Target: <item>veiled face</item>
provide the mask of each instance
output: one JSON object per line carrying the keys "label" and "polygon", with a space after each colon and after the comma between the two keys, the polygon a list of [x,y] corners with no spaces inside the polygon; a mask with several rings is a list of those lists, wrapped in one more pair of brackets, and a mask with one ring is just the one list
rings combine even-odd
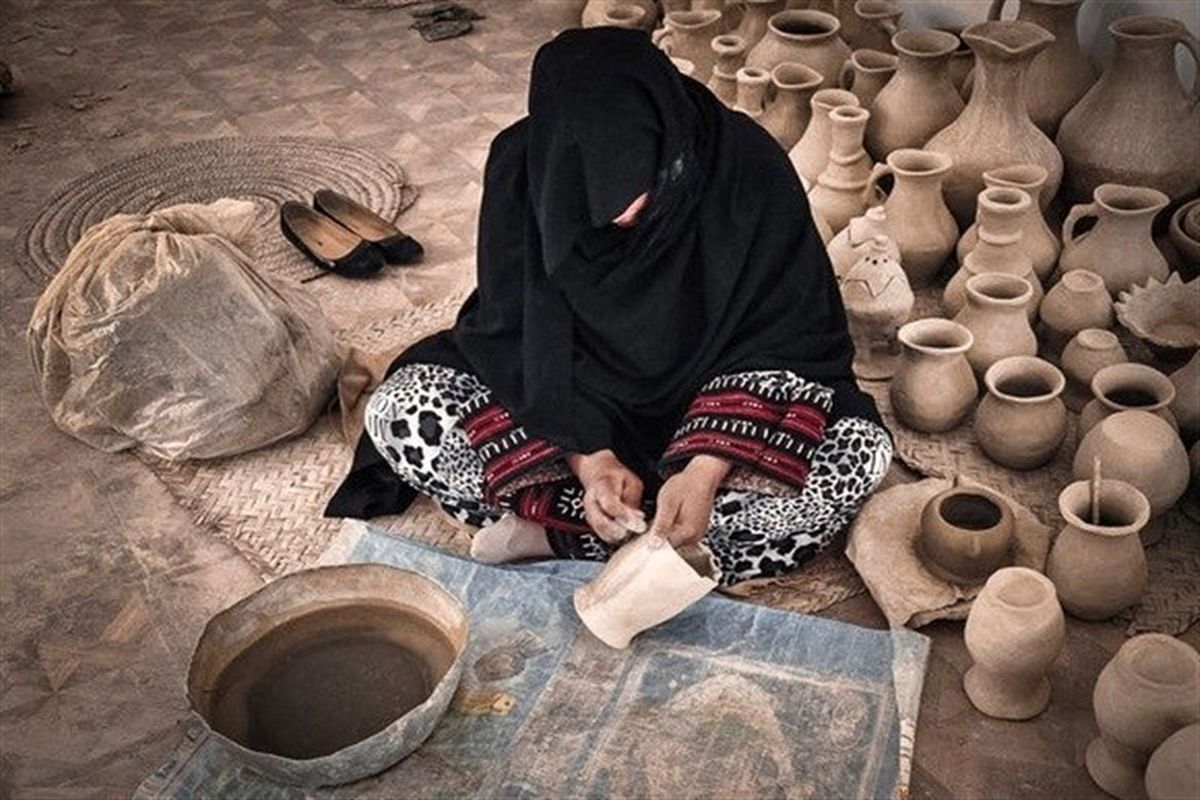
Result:
{"label": "veiled face", "polygon": [[648,203],[649,197],[649,192],[644,192],[637,197],[633,201],[622,213],[613,219],[613,223],[619,227],[626,228],[631,227],[635,225],[641,213]]}

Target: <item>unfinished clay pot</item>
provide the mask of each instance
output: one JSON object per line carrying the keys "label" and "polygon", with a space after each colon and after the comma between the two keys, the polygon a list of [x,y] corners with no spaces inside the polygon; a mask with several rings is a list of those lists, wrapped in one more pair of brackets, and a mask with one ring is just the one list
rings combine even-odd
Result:
{"label": "unfinished clay pot", "polygon": [[1032,297],[1032,290],[1028,281],[1020,277],[999,273],[983,273],[969,278],[966,282],[967,302],[953,319],[971,330],[974,340],[966,358],[978,376],[982,375],[995,363],[1003,358],[1020,355],[1034,356],[1037,351],[1037,339],[1030,325],[1026,310]]}
{"label": "unfinished clay pot", "polygon": [[785,8],[785,0],[739,0],[744,10],[741,21],[734,32],[745,40],[748,47],[753,47],[762,39],[766,32],[769,18]]}
{"label": "unfinished clay pot", "polygon": [[838,16],[842,23],[841,36],[852,49],[864,48],[884,51],[890,48],[893,35],[897,32],[903,9],[897,0],[858,0],[852,3],[851,13]]}
{"label": "unfinished clay pot", "polygon": [[[1077,269],[1088,269],[1100,275],[1112,296],[1150,279],[1166,280],[1170,268],[1153,241],[1152,225],[1156,216],[1169,203],[1166,195],[1154,189],[1105,183],[1095,189],[1094,202],[1073,206],[1065,220],[1062,229],[1063,248],[1059,263],[1062,273]],[[1077,237],[1074,230],[1080,220],[1093,216],[1097,221],[1091,230]]]}
{"label": "unfinished clay pot", "polygon": [[999,360],[987,370],[984,380],[987,391],[976,412],[973,428],[981,449],[991,460],[1010,469],[1025,470],[1035,469],[1053,460],[1067,432],[1066,410],[1060,396],[1065,386],[1065,379],[1060,371],[1050,363],[1031,356],[1014,356]]}
{"label": "unfinished clay pot", "polygon": [[1170,379],[1175,388],[1175,398],[1169,406],[1171,412],[1178,424],[1181,436],[1185,443],[1191,443],[1200,437],[1200,352],[1198,352],[1182,367],[1171,374]]}
{"label": "unfinished clay pot", "polygon": [[1064,348],[1060,361],[1061,367],[1067,379],[1067,388],[1064,394],[1064,402],[1071,411],[1080,412],[1094,397],[1091,387],[1092,379],[1099,370],[1112,365],[1128,362],[1128,357],[1116,335],[1109,331],[1095,328],[1080,331]]}
{"label": "unfinished clay pot", "polygon": [[888,236],[887,218],[884,206],[877,206],[866,210],[862,216],[852,219],[849,224],[828,243],[826,251],[836,276],[840,279],[870,250],[876,236],[882,236],[886,239],[889,256],[898,262],[901,258],[899,250],[894,241]]}
{"label": "unfinished clay pot", "polygon": [[832,141],[832,124],[829,117],[834,108],[845,106],[858,106],[858,99],[850,92],[839,89],[821,89],[812,94],[811,105],[812,111],[809,123],[802,137],[789,152],[789,158],[798,175],[811,186],[816,184],[818,177],[828,164]]}
{"label": "unfinished clay pot", "polygon": [[862,107],[868,108],[882,89],[896,73],[899,59],[896,55],[875,50],[860,49],[854,51],[843,67],[840,78],[841,88],[852,91],[859,100]]}
{"label": "unfinished clay pot", "polygon": [[1200,53],[1200,43],[1178,19],[1137,14],[1116,19],[1109,27],[1115,46],[1113,58],[1098,81],[1062,120],[1056,140],[1067,166],[1066,197],[1081,202],[1105,182],[1154,188],[1176,201],[1200,188],[1200,159],[1196,159],[1196,142],[1200,140],[1200,84],[1193,84],[1190,92],[1183,88],[1177,72],[1175,52],[1179,44],[1187,46],[1195,60]]}
{"label": "unfinished clay pot", "polygon": [[910,316],[915,300],[901,266],[889,253],[889,243],[886,237],[877,236],[864,256],[847,273],[839,285],[855,350],[853,370],[862,379],[878,380],[892,377],[898,366],[900,353],[896,331]]}
{"label": "unfinished clay pot", "polygon": [[1065,634],[1065,621],[1052,584],[1044,575],[1026,567],[1007,567],[994,572],[972,605],[964,631],[965,643],[974,663],[964,676],[964,688],[973,705],[987,716],[1013,720],[1029,719],[1039,713],[1049,704],[1051,688],[1046,672],[1060,652]]}
{"label": "unfinished clay pot", "polygon": [[1195,755],[1200,752],[1200,724],[1194,723],[1177,731],[1166,739],[1155,749],[1148,762],[1145,773],[1145,788],[1149,800],[1189,800],[1200,796],[1200,760]]}
{"label": "unfinished clay pot", "polygon": [[1050,352],[1059,353],[1066,343],[1082,330],[1091,328],[1110,329],[1114,320],[1112,301],[1101,277],[1087,270],[1075,270],[1064,274],[1059,281],[1046,294],[1039,307],[1043,343]]}
{"label": "unfinished clay pot", "polygon": [[829,112],[829,120],[832,127],[830,152],[827,163],[808,196],[810,206],[817,210],[836,234],[848,225],[852,218],[862,215],[866,208],[865,190],[874,165],[862,145],[862,138],[870,113],[856,106],[840,106]]}
{"label": "unfinished clay pot", "polygon": [[709,80],[716,60],[716,54],[712,48],[712,39],[723,32],[721,12],[712,9],[667,12],[665,19],[665,33],[659,38],[659,46],[664,48],[670,56],[686,59],[694,65],[693,78],[706,85]]}
{"label": "unfinished clay pot", "polygon": [[976,380],[965,355],[973,343],[973,336],[967,328],[956,322],[940,318],[928,318],[906,323],[897,334],[903,350],[902,362],[889,388],[893,411],[900,422],[917,431],[932,433],[947,431],[957,426],[970,410],[979,392]]}
{"label": "unfinished clay pot", "polygon": [[1087,748],[1085,762],[1090,776],[1105,791],[1122,800],[1139,800],[1145,797],[1144,772],[1151,753],[1173,733],[1200,720],[1200,655],[1189,645],[1165,634],[1147,633],[1128,639],[1099,674],[1093,693],[1093,707],[1100,734]]}
{"label": "unfinished clay pot", "polygon": [[897,72],[878,94],[870,106],[872,120],[868,127],[866,142],[868,150],[876,158],[881,160],[899,148],[921,148],[933,135],[953,122],[964,110],[964,102],[948,76],[948,61],[960,41],[953,34],[933,29],[901,30],[891,39],[898,56]]}
{"label": "unfinished clay pot", "polygon": [[737,98],[733,109],[747,115],[752,119],[759,120],[764,113],[764,99],[767,88],[770,82],[770,75],[764,70],[754,68],[744,67],[737,71]]}
{"label": "unfinished clay pot", "polygon": [[1145,411],[1132,410],[1118,412],[1104,418],[1083,436],[1074,458],[1073,475],[1078,481],[1091,477],[1095,458],[1100,458],[1105,476],[1130,483],[1146,495],[1151,507],[1151,517],[1156,517],[1174,505],[1186,490],[1189,480],[1188,455],[1175,430],[1160,417]]}
{"label": "unfinished clay pot", "polygon": [[980,487],[959,485],[937,494],[922,510],[919,548],[923,563],[938,576],[951,582],[968,585],[981,582],[997,569],[1010,562],[1015,524],[1013,513],[1007,500],[993,491]]}
{"label": "unfinished clay pot", "polygon": [[1180,364],[1200,347],[1200,277],[1184,283],[1178,273],[1173,273],[1163,282],[1152,279],[1121,293],[1114,307],[1117,318],[1125,328],[1149,347],[1157,357],[1169,364]]}
{"label": "unfinished clay pot", "polygon": [[1181,271],[1186,271],[1186,277],[1193,278],[1200,274],[1200,198],[1180,206],[1172,216],[1168,231],[1169,239],[1182,260]]}
{"label": "unfinished clay pot", "polygon": [[813,68],[823,76],[822,88],[837,87],[842,66],[850,56],[851,50],[839,36],[841,24],[835,16],[816,10],[784,10],[770,17],[766,34],[748,53],[745,65],[770,70],[782,62],[797,62]]}
{"label": "unfinished clay pot", "polygon": [[970,276],[989,272],[1010,274],[1024,278],[1033,291],[1026,312],[1031,322],[1035,320],[1043,294],[1042,286],[1032,268],[1032,260],[1022,246],[1023,236],[1023,219],[1033,206],[1032,198],[1022,190],[1009,187],[985,188],[978,198],[978,240],[976,245],[965,257],[960,268],[948,283],[943,294],[943,305],[949,314],[957,313],[965,302],[965,283]]}
{"label": "unfinished clay pot", "polygon": [[1169,408],[1177,396],[1174,385],[1166,375],[1147,365],[1136,363],[1122,363],[1102,368],[1094,375],[1091,384],[1093,399],[1085,406],[1080,415],[1078,428],[1080,437],[1084,435],[1103,418],[1122,411],[1135,410],[1153,413],[1170,423],[1173,429],[1177,428],[1177,423]]}
{"label": "unfinished clay pot", "polygon": [[[1022,190],[1029,194],[1033,202],[1023,217],[1022,232],[1020,247],[1030,258],[1034,272],[1043,283],[1049,278],[1057,262],[1061,248],[1058,240],[1047,224],[1041,209],[1042,203],[1042,193],[1047,175],[1045,168],[1036,164],[1018,164],[990,170],[983,172],[984,185],[988,187],[1008,187]],[[974,222],[959,240],[956,250],[958,262],[961,264],[978,243],[978,223]]]}
{"label": "unfinished clay pot", "polygon": [[917,288],[928,286],[947,260],[957,238],[957,227],[942,198],[942,183],[951,166],[947,156],[913,149],[900,149],[888,155],[886,164],[875,165],[866,188],[866,198],[870,203],[878,193],[878,181],[890,172],[894,177],[894,185],[884,204],[887,214],[889,234],[900,248],[901,260],[911,285]]}
{"label": "unfinished clay pot", "polygon": [[747,48],[747,41],[738,34],[726,34],[713,37],[711,46],[716,58],[707,86],[726,107],[732,108],[737,101],[737,72],[743,65]]}
{"label": "unfinished clay pot", "polygon": [[784,150],[790,150],[800,139],[811,117],[811,98],[821,84],[822,76],[813,69],[798,63],[785,62],[776,66],[771,73],[771,82],[774,89],[774,96],[759,122],[776,140]]}
{"label": "unfinished clay pot", "polygon": [[955,163],[946,181],[947,204],[962,229],[968,226],[974,213],[976,197],[984,188],[982,174],[988,170],[1019,163],[1035,163],[1045,167],[1048,176],[1044,196],[1045,202],[1055,195],[1062,178],[1062,159],[1054,145],[1030,120],[1022,91],[1022,82],[1033,58],[1050,44],[1053,38],[1044,28],[1025,21],[993,21],[970,25],[961,35],[978,56],[973,91],[961,115],[927,142],[925,149],[948,154]]}
{"label": "unfinished clay pot", "polygon": [[618,649],[626,648],[636,634],[671,619],[715,588],[720,576],[712,555],[702,544],[678,550],[657,534],[649,533],[637,537],[618,549],[595,579],[574,592],[574,607],[587,628],[605,644]]}
{"label": "unfinished clay pot", "polygon": [[1147,563],[1139,534],[1150,519],[1150,503],[1137,488],[1123,481],[1104,479],[1099,482],[1098,519],[1093,514],[1093,480],[1077,481],[1069,485],[1060,493],[1058,502],[1065,524],[1055,541],[1048,557],[1046,574],[1054,582],[1062,607],[1073,616],[1087,620],[1106,620],[1139,601],[1147,581]]}
{"label": "unfinished clay pot", "polygon": [[612,0],[587,0],[581,13],[581,27],[610,26],[649,30],[653,28],[658,18],[658,8],[654,0],[625,0],[619,3]]}

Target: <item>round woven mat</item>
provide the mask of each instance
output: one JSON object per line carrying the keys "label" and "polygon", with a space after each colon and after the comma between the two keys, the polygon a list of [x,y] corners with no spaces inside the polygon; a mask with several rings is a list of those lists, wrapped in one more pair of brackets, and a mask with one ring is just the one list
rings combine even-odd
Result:
{"label": "round woven mat", "polygon": [[394,219],[418,197],[401,167],[384,155],[332,141],[298,137],[230,137],[190,142],[156,149],[112,163],[59,187],[33,219],[26,223],[16,238],[18,262],[31,278],[42,285],[56,273],[85,229],[117,213],[140,213],[180,203],[207,203],[226,196],[250,200],[260,208],[260,228],[275,234],[263,237],[257,253],[257,263],[273,274],[291,278],[309,277],[315,269],[296,255],[278,232],[277,214],[279,205],[287,199],[308,202],[316,189],[331,188],[364,203],[387,219]]}

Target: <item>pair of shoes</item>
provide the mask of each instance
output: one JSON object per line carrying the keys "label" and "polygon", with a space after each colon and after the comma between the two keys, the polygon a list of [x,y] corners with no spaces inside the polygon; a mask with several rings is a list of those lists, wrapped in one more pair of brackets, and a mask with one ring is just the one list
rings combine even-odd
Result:
{"label": "pair of shoes", "polygon": [[283,235],[315,264],[325,270],[350,278],[364,278],[376,273],[387,264],[406,265],[420,261],[424,251],[420,243],[361,204],[332,190],[322,189],[314,194],[312,208],[295,201],[286,201],[280,209],[280,224]]}

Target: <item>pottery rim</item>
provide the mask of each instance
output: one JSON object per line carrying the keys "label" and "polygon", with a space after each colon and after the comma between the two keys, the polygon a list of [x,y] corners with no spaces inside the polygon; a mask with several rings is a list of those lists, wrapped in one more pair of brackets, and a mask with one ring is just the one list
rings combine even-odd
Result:
{"label": "pottery rim", "polygon": [[1103,278],[1090,270],[1081,269],[1067,271],[1061,276],[1060,281],[1066,288],[1076,293],[1094,292],[1103,291],[1107,294]]}
{"label": "pottery rim", "polygon": [[712,50],[721,56],[726,56],[735,55],[745,51],[747,47],[747,42],[743,36],[736,34],[724,34],[713,37],[710,44]]}
{"label": "pottery rim", "polygon": [[1007,216],[1015,216],[1022,215],[1032,206],[1032,200],[1028,192],[1016,187],[1008,186],[997,186],[995,187],[988,187],[981,191],[977,200],[979,207],[985,207],[990,212]]}
{"label": "pottery rim", "polygon": [[865,73],[875,73],[894,72],[898,64],[898,57],[893,54],[868,48],[861,48],[854,51],[851,55],[851,60],[855,68]]}
{"label": "pottery rim", "polygon": [[636,24],[641,22],[645,16],[647,10],[640,6],[630,3],[618,3],[609,3],[605,8],[605,19]]}
{"label": "pottery rim", "polygon": [[827,88],[816,91],[813,95],[810,102],[813,109],[827,114],[835,108],[845,106],[859,106],[860,102],[852,92],[843,89]]}
{"label": "pottery rim", "polygon": [[992,56],[999,60],[1012,60],[1032,56],[1054,41],[1054,35],[1037,24],[1022,20],[988,21],[973,24],[964,29],[961,36],[977,53]]}
{"label": "pottery rim", "polygon": [[778,63],[770,72],[771,79],[775,87],[780,90],[799,90],[811,88],[819,85],[823,80],[823,75],[815,69],[799,62],[785,62]]}
{"label": "pottery rim", "polygon": [[1149,213],[1156,213],[1169,204],[1170,198],[1161,191],[1148,187],[1123,185],[1114,183],[1105,183],[1094,189],[1094,201],[1109,213],[1119,216],[1140,216]]}
{"label": "pottery rim", "polygon": [[1172,37],[1178,35],[1183,29],[1182,23],[1174,19],[1155,15],[1141,14],[1121,17],[1110,24],[1108,30],[1112,37],[1132,43],[1156,43],[1164,37]]}
{"label": "pottery rim", "polygon": [[1151,511],[1148,499],[1140,490],[1125,481],[1102,478],[1100,482],[1100,506],[1102,519],[1107,515],[1120,517],[1122,521],[1118,523],[1099,524],[1090,522],[1092,481],[1086,480],[1073,482],[1063,489],[1058,498],[1058,507],[1064,519],[1072,526],[1091,534],[1116,538],[1138,532],[1148,523]]}
{"label": "pottery rim", "polygon": [[897,52],[905,55],[923,59],[938,58],[952,54],[958,49],[960,42],[959,38],[952,33],[946,31],[934,29],[907,29],[899,31],[892,36],[891,42],[893,47]]}
{"label": "pottery rim", "polygon": [[1113,350],[1121,345],[1117,335],[1108,330],[1097,328],[1087,328],[1079,331],[1074,338],[1080,347],[1092,351],[1104,351]]}
{"label": "pottery rim", "polygon": [[768,18],[768,27],[772,33],[786,40],[800,42],[817,42],[832,38],[837,35],[841,28],[840,20],[835,16],[825,12],[808,9],[800,10],[793,9],[779,12]]}
{"label": "pottery rim", "polygon": [[898,338],[904,346],[925,354],[949,356],[966,353],[974,343],[974,337],[970,330],[961,324],[945,318],[931,317],[906,323],[898,331]]}
{"label": "pottery rim", "polygon": [[1171,234],[1200,245],[1200,197],[1181,205],[1173,214],[1170,221]]}
{"label": "pottery rim", "polygon": [[925,177],[944,174],[952,168],[952,159],[944,153],[923,150],[916,148],[899,148],[888,155],[886,160],[888,165],[896,172],[908,177]]}
{"label": "pottery rim", "polygon": [[994,306],[1023,307],[1027,305],[1033,296],[1033,290],[1028,280],[1020,276],[994,272],[984,272],[972,275],[966,280],[965,287],[968,296],[985,305]]}
{"label": "pottery rim", "polygon": [[[1007,402],[1018,404],[1035,404],[1047,402],[1060,396],[1066,386],[1065,376],[1058,368],[1046,361],[1035,356],[1018,355],[1002,358],[990,366],[985,373],[984,382],[989,392],[994,396]],[[1029,382],[1036,381],[1040,383],[1043,390],[1036,394],[1015,394],[1001,388],[1003,381],[1011,378],[1020,378]]]}
{"label": "pottery rim", "polygon": [[739,83],[757,84],[765,86],[771,79],[771,75],[767,70],[757,67],[740,67],[736,74],[736,77]]}
{"label": "pottery rim", "polygon": [[1053,583],[1044,575],[1031,569],[1022,567],[1005,567],[994,572],[985,585],[985,589],[995,602],[1010,609],[1026,611],[1051,602],[1057,602],[1057,595]]}
{"label": "pottery rim", "polygon": [[831,121],[835,120],[846,123],[854,123],[865,122],[870,116],[868,111],[860,106],[846,104],[837,106],[828,111]]}
{"label": "pottery rim", "polygon": [[694,30],[699,30],[714,23],[721,18],[721,11],[714,9],[695,9],[697,10],[675,11],[669,12],[665,18],[665,22],[668,26],[687,31]]}
{"label": "pottery rim", "polygon": [[[1144,411],[1151,412],[1166,408],[1175,400],[1176,389],[1169,377],[1154,368],[1139,363],[1122,363],[1106,366],[1095,373],[1090,384],[1094,396],[1103,405],[1113,411]],[[1144,391],[1154,396],[1155,402],[1147,405],[1129,406],[1121,404],[1111,399],[1111,393],[1122,389],[1135,389]]]}
{"label": "pottery rim", "polygon": [[[1011,508],[1006,500],[997,493],[980,486],[957,486],[935,497],[933,502],[937,502],[934,511],[936,517],[948,526],[958,530],[968,531],[973,535],[981,536],[994,533],[1003,527],[1012,525],[1014,520]],[[960,501],[964,499],[972,499],[980,501],[994,512],[995,522],[984,527],[979,527],[969,524],[960,516],[954,518],[948,515],[945,507],[948,502]]]}
{"label": "pottery rim", "polygon": [[1023,163],[999,167],[985,171],[982,175],[985,182],[992,181],[998,185],[1022,189],[1032,195],[1040,192],[1048,178],[1048,172],[1044,166],[1032,163]]}
{"label": "pottery rim", "polygon": [[899,18],[903,12],[903,8],[894,0],[857,0],[854,5],[854,13],[859,17],[865,20],[874,20],[890,18]]}
{"label": "pottery rim", "polygon": [[1130,639],[1120,649],[1117,655],[1122,656],[1121,660],[1138,679],[1155,688],[1166,689],[1175,689],[1188,686],[1194,678],[1188,667],[1196,665],[1197,653],[1190,646],[1168,635],[1159,633],[1148,633]]}

